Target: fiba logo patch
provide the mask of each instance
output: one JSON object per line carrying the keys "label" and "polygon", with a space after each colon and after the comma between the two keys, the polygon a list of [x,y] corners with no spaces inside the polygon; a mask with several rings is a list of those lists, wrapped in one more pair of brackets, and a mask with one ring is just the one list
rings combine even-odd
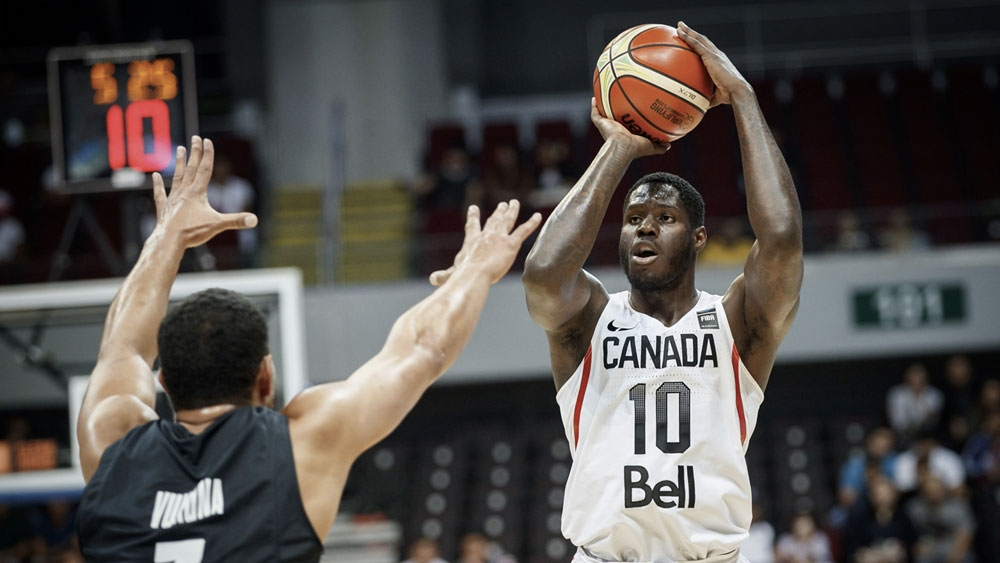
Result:
{"label": "fiba logo patch", "polygon": [[707,329],[718,329],[719,327],[717,314],[715,308],[697,312],[698,319],[700,328],[704,330]]}

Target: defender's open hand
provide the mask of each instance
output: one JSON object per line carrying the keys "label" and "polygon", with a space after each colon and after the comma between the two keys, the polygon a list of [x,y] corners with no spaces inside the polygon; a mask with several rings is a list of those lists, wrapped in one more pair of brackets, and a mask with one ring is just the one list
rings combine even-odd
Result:
{"label": "defender's open hand", "polygon": [[647,138],[632,133],[616,120],[602,116],[597,108],[596,99],[592,97],[591,119],[605,140],[613,137],[628,143],[634,158],[663,154],[670,148],[670,144],[661,144],[653,142]]}
{"label": "defender's open hand", "polygon": [[752,88],[725,53],[718,49],[710,39],[694,30],[683,22],[678,22],[677,30],[680,38],[690,46],[701,58],[708,72],[716,86],[716,92],[711,101],[711,107],[721,104],[732,104],[735,98],[754,93]]}
{"label": "defender's open hand", "polygon": [[177,236],[186,249],[203,244],[224,230],[251,228],[257,226],[257,217],[251,213],[222,214],[211,208],[207,200],[207,187],[211,178],[214,159],[214,147],[212,141],[195,136],[191,138],[191,156],[185,160],[186,154],[184,147],[177,147],[175,172],[169,196],[166,192],[162,176],[158,173],[153,173],[153,192],[157,217],[156,231],[171,236]]}
{"label": "defender's open hand", "polygon": [[514,228],[520,209],[519,200],[513,199],[509,202],[502,202],[486,221],[485,225],[481,225],[479,208],[474,205],[469,207],[465,229],[465,237],[462,248],[456,256],[454,264],[446,270],[435,271],[430,276],[431,284],[437,286],[443,285],[457,269],[473,268],[488,274],[492,284],[502,278],[509,270],[522,244],[541,222],[541,214],[535,213],[519,227]]}

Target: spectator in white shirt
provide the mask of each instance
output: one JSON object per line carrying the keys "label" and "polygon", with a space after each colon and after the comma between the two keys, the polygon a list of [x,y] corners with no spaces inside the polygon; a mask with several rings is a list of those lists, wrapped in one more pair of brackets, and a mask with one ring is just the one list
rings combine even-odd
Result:
{"label": "spectator in white shirt", "polygon": [[424,537],[420,537],[411,544],[409,551],[409,558],[403,561],[403,563],[449,563],[440,557],[439,549],[437,544],[434,540]]}
{"label": "spectator in white shirt", "polygon": [[828,539],[824,532],[818,529],[812,516],[808,512],[796,514],[791,524],[789,532],[783,533],[778,541],[776,551],[776,560],[780,563],[834,563]]}
{"label": "spectator in white shirt", "polygon": [[740,554],[754,563],[775,563],[775,529],[764,516],[762,507],[757,501],[752,504],[752,512],[753,520],[749,529],[749,536],[740,547]]}
{"label": "spectator in white shirt", "polygon": [[965,479],[965,471],[961,457],[957,453],[940,446],[932,433],[928,432],[921,435],[910,449],[899,455],[896,460],[894,480],[897,488],[902,492],[908,492],[916,489],[925,477],[931,476],[940,481],[951,492],[956,493],[962,490]]}
{"label": "spectator in white shirt", "polygon": [[[222,213],[252,212],[255,199],[255,193],[253,188],[247,180],[233,174],[231,160],[219,153],[216,157],[211,181],[208,186],[207,197],[212,208]],[[242,265],[251,265],[256,254],[258,238],[256,229],[244,229],[236,232]]]}
{"label": "spectator in white shirt", "polygon": [[943,406],[943,393],[928,384],[928,376],[926,368],[922,363],[916,362],[907,367],[904,377],[904,382],[891,388],[887,396],[887,413],[890,424],[896,432],[903,446],[910,444],[917,435],[936,426],[938,416]]}

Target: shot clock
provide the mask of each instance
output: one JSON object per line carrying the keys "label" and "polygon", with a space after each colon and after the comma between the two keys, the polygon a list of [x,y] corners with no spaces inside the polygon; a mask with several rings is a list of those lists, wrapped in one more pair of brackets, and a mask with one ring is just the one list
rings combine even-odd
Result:
{"label": "shot clock", "polygon": [[157,171],[166,176],[172,176],[175,164],[175,146],[183,144],[198,128],[192,46],[187,40],[136,44],[61,48],[53,49],[48,56],[49,91],[52,134],[53,160],[60,189],[71,192],[91,192],[150,187],[148,173]]}

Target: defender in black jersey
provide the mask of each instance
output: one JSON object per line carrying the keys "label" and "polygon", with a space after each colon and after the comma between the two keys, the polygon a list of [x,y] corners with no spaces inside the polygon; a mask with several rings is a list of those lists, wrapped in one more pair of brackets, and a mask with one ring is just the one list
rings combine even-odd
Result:
{"label": "defender in black jersey", "polygon": [[[297,395],[280,413],[273,410],[274,366],[267,349],[267,321],[244,296],[216,288],[192,295],[166,314],[169,293],[185,249],[201,245],[223,230],[255,227],[258,219],[251,213],[220,214],[207,205],[206,192],[214,156],[212,141],[192,138],[190,159],[179,146],[173,186],[168,197],[161,176],[152,176],[158,223],[109,309],[99,355],[78,418],[81,467],[87,484],[78,513],[80,547],[88,561],[179,563],[317,561],[337,511],[348,470],[359,454],[388,434],[411,409],[425,389],[453,363],[471,336],[490,287],[508,271],[522,243],[541,221],[537,214],[515,229],[519,202],[502,203],[482,226],[478,207],[470,207],[463,246],[450,269],[433,273],[430,280],[441,287],[398,319],[381,351],[345,381],[315,386]],[[176,421],[159,420],[154,410],[155,390],[151,366],[160,356],[160,380],[176,411]]]}

